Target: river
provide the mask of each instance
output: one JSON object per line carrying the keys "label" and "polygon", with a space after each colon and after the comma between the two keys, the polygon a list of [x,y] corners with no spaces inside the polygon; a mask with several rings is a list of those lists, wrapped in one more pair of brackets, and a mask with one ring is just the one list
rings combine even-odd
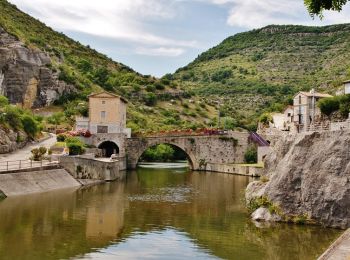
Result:
{"label": "river", "polygon": [[125,181],[109,183],[76,190],[64,190],[42,194],[9,198],[0,202],[0,259],[22,260],[43,259],[138,259],[253,259],[314,259],[323,252],[341,232],[316,226],[300,226],[285,224],[278,224],[270,226],[259,226],[249,220],[243,201],[245,187],[252,179],[247,177],[216,173],[203,173],[193,172],[176,164],[170,166],[165,164],[149,165],[127,174]]}

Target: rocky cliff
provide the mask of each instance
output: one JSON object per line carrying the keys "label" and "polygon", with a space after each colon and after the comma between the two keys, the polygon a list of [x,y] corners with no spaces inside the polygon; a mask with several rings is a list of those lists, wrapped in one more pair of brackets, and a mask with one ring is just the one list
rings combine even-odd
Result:
{"label": "rocky cliff", "polygon": [[[28,140],[28,136],[23,132],[22,131],[16,132],[10,129],[6,129],[0,126],[0,154],[3,154],[12,152],[20,148],[22,148],[26,145]],[[0,199],[1,197],[1,191],[0,193]]]}
{"label": "rocky cliff", "polygon": [[5,32],[0,26],[0,94],[8,97],[10,102],[14,104],[20,104],[27,108],[40,107],[52,104],[56,100],[62,95],[68,93],[75,91],[74,86],[66,84],[65,82],[58,80],[58,72],[54,72],[50,69],[51,65],[50,57],[45,53],[37,49],[27,47],[13,36]]}
{"label": "rocky cliff", "polygon": [[[333,131],[335,132],[313,133],[283,136],[275,145],[272,152],[265,158],[265,169],[264,177],[259,181],[251,183],[247,188],[246,195],[247,202],[251,203],[254,202],[255,209],[260,206],[269,207],[270,212],[281,215],[283,220],[301,219],[303,215],[304,218],[321,224],[326,226],[343,228],[350,227],[350,131]],[[260,219],[254,213],[253,217]]]}

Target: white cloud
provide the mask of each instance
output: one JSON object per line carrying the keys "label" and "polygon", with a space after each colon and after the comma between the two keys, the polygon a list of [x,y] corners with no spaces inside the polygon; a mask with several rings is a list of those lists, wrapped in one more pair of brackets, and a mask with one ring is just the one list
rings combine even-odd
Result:
{"label": "white cloud", "polygon": [[138,47],[140,48],[136,48],[136,53],[141,55],[152,56],[159,56],[172,57],[176,57],[181,55],[186,51],[182,48],[172,48],[162,47],[154,48]]}
{"label": "white cloud", "polygon": [[227,20],[228,25],[236,27],[247,28],[257,28],[272,24],[292,24],[317,25],[339,23],[346,23],[350,22],[350,18],[347,14],[350,10],[350,5],[346,6],[342,13],[327,11],[323,20],[321,22],[318,17],[312,20],[307,11],[302,0],[243,0],[245,1],[237,0],[202,0],[218,5],[225,5],[229,8],[229,12]]}
{"label": "white cloud", "polygon": [[36,14],[35,16],[53,28],[60,30],[68,30],[80,32],[98,36],[124,40],[144,44],[190,47],[196,47],[196,41],[184,41],[157,35],[147,28],[148,21],[153,20],[173,19],[175,15],[174,8],[172,8],[172,1],[169,2],[156,0],[103,0],[97,1],[75,0],[61,0],[57,1],[39,0],[9,0],[13,3],[17,5],[25,11]]}

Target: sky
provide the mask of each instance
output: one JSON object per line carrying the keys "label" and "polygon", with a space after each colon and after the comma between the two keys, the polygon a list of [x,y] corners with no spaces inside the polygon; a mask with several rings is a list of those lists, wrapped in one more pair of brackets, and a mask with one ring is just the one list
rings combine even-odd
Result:
{"label": "sky", "polygon": [[193,60],[201,53],[218,44],[226,38],[237,33],[273,24],[325,25],[343,23],[350,23],[350,4],[346,5],[342,12],[325,12],[322,22],[319,18],[312,19],[307,12],[302,0],[97,0],[8,0],[20,9],[43,22],[57,31],[62,32],[85,45],[89,45],[93,48],[145,75],[161,76],[167,73],[172,73],[177,69],[186,65]]}

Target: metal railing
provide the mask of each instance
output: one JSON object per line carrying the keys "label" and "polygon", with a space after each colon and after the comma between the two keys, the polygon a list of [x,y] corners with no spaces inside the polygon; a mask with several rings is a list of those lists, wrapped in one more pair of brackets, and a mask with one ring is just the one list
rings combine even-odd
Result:
{"label": "metal railing", "polygon": [[0,162],[0,172],[17,171],[15,170],[27,169],[38,168],[46,166],[51,166],[58,165],[58,162],[56,161],[53,162],[48,160],[37,161],[29,160],[17,160],[15,161],[8,161]]}

